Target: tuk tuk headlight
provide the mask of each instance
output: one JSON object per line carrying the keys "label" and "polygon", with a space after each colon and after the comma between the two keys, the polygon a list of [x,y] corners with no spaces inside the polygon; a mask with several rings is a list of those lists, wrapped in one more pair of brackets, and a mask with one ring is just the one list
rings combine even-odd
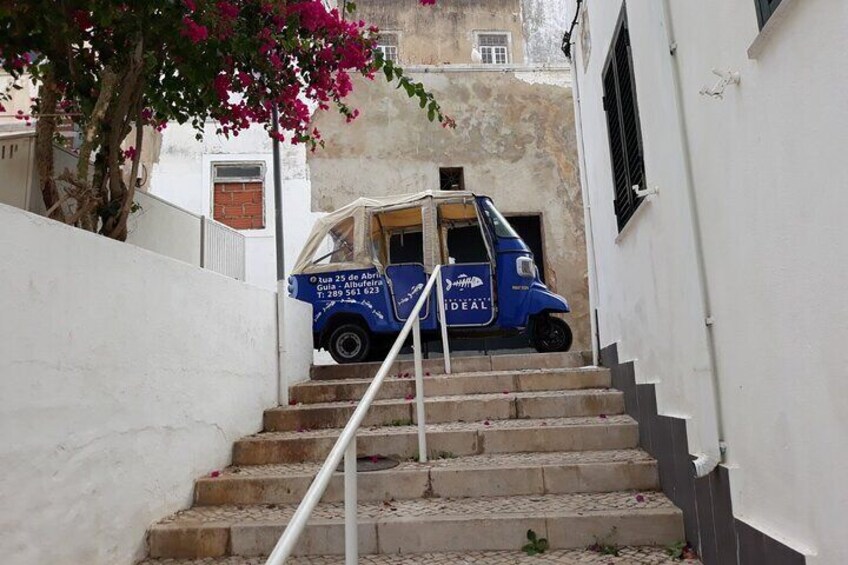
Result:
{"label": "tuk tuk headlight", "polygon": [[516,269],[518,274],[523,277],[528,278],[535,278],[536,274],[536,267],[534,261],[529,257],[519,257],[516,261]]}

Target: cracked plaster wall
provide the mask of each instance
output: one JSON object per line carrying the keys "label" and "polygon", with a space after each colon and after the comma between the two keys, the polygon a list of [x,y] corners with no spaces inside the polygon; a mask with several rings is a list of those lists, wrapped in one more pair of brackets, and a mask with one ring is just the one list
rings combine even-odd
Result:
{"label": "cracked plaster wall", "polygon": [[229,464],[233,440],[261,429],[263,410],[277,403],[276,330],[275,294],[129,245],[112,241],[0,204],[0,323],[0,426],[4,439],[0,449],[0,554],[5,565],[48,563],[99,565],[130,565],[143,555],[147,526],[192,502],[193,479]]}

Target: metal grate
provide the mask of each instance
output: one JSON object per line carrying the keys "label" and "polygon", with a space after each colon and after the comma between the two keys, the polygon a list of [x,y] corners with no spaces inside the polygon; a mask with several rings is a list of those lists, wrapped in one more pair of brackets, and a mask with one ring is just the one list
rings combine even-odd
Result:
{"label": "metal grate", "polygon": [[464,177],[464,169],[461,167],[448,167],[439,169],[440,181],[440,190],[445,191],[452,190],[457,191],[461,191],[465,190]]}
{"label": "metal grate", "polygon": [[604,108],[606,112],[614,186],[614,207],[620,232],[644,199],[634,193],[633,186],[643,189],[645,184],[641,132],[636,96],[633,80],[632,58],[626,17],[622,13],[622,19],[613,41],[613,47],[603,75],[604,93]]}

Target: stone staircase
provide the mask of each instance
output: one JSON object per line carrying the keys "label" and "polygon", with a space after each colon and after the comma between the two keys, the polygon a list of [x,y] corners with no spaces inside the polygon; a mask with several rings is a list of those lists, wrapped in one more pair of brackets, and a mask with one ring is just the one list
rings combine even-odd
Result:
{"label": "stone staircase", "polygon": [[[673,563],[662,547],[683,540],[682,514],[658,489],[657,463],[638,447],[637,422],[625,415],[623,394],[610,388],[610,373],[605,369],[585,366],[584,355],[562,354],[456,358],[453,375],[439,375],[440,361],[425,361],[425,385],[429,463],[418,463],[412,367],[401,361],[382,389],[357,437],[360,456],[387,456],[400,461],[396,468],[359,474],[360,562],[373,564],[506,563]],[[263,432],[238,441],[233,448],[233,465],[217,476],[197,480],[194,507],[157,523],[149,530],[149,565],[198,563],[222,565],[261,564],[277,541],[379,365],[365,364],[353,366],[314,367],[311,381],[292,387],[293,405],[266,411]],[[343,564],[344,538],[342,473],[338,473],[302,536],[293,564]],[[529,529],[549,540],[551,551],[531,558],[521,553]]]}

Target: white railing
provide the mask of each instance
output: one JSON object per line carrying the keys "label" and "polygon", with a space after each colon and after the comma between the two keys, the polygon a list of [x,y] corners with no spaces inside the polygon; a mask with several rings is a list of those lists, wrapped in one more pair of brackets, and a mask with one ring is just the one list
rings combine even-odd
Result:
{"label": "white railing", "polygon": [[204,216],[201,219],[201,267],[242,281],[246,280],[245,236],[239,232],[219,222]]}
{"label": "white railing", "polygon": [[282,565],[292,553],[312,513],[324,494],[339,464],[344,456],[345,549],[346,565],[355,565],[358,561],[357,492],[357,459],[356,434],[406,340],[412,331],[413,337],[419,458],[422,463],[427,461],[422,358],[421,350],[420,313],[436,286],[437,291],[438,313],[444,352],[445,371],[448,375],[451,371],[444,297],[441,278],[441,266],[436,266],[412,312],[387,356],[331,451],[267,561],[265,565]]}

